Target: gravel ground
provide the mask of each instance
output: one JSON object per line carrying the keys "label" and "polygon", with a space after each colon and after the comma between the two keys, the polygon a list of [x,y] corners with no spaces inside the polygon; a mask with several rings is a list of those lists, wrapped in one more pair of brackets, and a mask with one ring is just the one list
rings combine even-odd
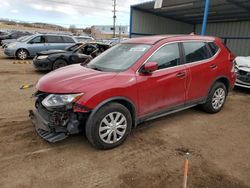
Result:
{"label": "gravel ground", "polygon": [[33,108],[33,102],[31,98],[34,88],[23,90],[19,89],[22,84],[34,84],[44,73],[35,72],[31,64],[31,60],[23,62],[8,58],[0,52],[0,181],[0,187],[86,187],[161,187],[176,188],[181,187],[183,178],[184,152],[190,152],[189,166],[188,187],[197,188],[245,188],[250,187],[250,112],[250,90],[237,88],[230,93],[224,108],[220,113],[212,115],[207,114],[196,108],[189,109],[172,115],[142,124],[134,130],[123,145],[112,150],[100,151],[92,148],[83,135],[73,136],[59,143],[51,144],[44,141],[37,136],[28,117],[28,110]]}

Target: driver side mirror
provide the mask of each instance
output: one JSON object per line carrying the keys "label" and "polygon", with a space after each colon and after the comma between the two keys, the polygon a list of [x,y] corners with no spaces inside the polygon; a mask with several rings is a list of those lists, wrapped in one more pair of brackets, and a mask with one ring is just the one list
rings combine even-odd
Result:
{"label": "driver side mirror", "polygon": [[158,63],[156,62],[147,62],[143,67],[141,71],[142,73],[146,74],[150,74],[158,69]]}

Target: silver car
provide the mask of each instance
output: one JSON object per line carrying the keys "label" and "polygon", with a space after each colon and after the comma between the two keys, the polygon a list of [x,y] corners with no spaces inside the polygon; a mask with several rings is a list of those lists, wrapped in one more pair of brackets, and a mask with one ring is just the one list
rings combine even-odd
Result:
{"label": "silver car", "polygon": [[250,56],[246,57],[238,56],[235,60],[235,69],[237,77],[235,84],[237,86],[241,87],[250,88]]}
{"label": "silver car", "polygon": [[4,47],[4,52],[7,56],[14,57],[15,57],[22,60],[26,59],[29,57],[34,57],[38,52],[50,50],[61,50],[66,48],[77,42],[73,37],[65,35],[47,34],[37,34],[26,38],[25,40],[19,41],[14,42],[10,44],[5,48]]}

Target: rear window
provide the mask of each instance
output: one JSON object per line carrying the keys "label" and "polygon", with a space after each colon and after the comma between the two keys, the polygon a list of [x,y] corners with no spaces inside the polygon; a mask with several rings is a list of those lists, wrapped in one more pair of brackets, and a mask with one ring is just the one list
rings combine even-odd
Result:
{"label": "rear window", "polygon": [[47,40],[47,43],[63,43],[63,41],[61,37],[62,36],[46,36]]}
{"label": "rear window", "polygon": [[186,63],[190,63],[199,61],[207,59],[211,57],[211,55],[210,55],[205,42],[184,42],[183,44],[185,53]]}
{"label": "rear window", "polygon": [[75,41],[70,37],[64,37],[66,36],[62,37],[65,44],[66,43],[74,43]]}
{"label": "rear window", "polygon": [[219,48],[214,42],[209,42],[208,45],[212,54],[213,57],[217,52],[218,52]]}

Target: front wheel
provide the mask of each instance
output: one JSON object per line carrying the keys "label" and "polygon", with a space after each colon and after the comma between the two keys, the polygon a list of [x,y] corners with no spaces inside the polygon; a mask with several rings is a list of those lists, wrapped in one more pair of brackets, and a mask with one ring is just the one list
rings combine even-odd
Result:
{"label": "front wheel", "polygon": [[96,113],[91,121],[91,123],[87,123],[86,128],[86,135],[91,144],[95,146],[96,148],[101,149],[110,149],[115,147],[123,143],[123,142],[131,131],[132,124],[132,120],[131,115],[128,109],[124,106],[118,103],[110,103],[100,108]]}
{"label": "front wheel", "polygon": [[223,107],[227,96],[227,90],[224,84],[220,82],[216,82],[209,93],[206,103],[202,105],[203,108],[206,112],[211,113],[216,113],[220,111]]}
{"label": "front wheel", "polygon": [[55,61],[52,67],[52,70],[54,70],[62,67],[67,66],[67,62],[65,60],[59,59]]}
{"label": "front wheel", "polygon": [[24,49],[19,49],[16,54],[17,58],[21,60],[24,60],[28,58],[28,51]]}

